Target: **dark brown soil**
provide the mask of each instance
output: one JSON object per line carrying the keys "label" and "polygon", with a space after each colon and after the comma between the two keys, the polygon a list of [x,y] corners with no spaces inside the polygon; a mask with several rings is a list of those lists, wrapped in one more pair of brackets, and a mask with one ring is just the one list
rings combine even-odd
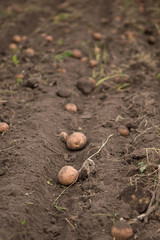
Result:
{"label": "dark brown soil", "polygon": [[[160,0],[141,1],[119,0],[80,0],[57,1],[53,0],[30,0],[26,1],[18,0],[1,0],[0,7],[0,120],[9,124],[9,131],[0,135],[0,240],[71,240],[112,240],[111,228],[117,220],[125,220],[131,224],[134,232],[132,239],[143,240],[160,239],[160,206],[148,215],[148,221],[141,221],[137,219],[139,215],[146,212],[154,192],[158,199],[160,192],[159,187],[158,168],[160,164],[160,110],[159,106],[160,100]],[[99,153],[91,159],[96,163],[89,168],[89,174],[83,169],[76,183],[64,191],[65,187],[58,183],[57,174],[63,166],[70,165],[79,170],[86,159],[99,149],[109,136],[108,141]],[[81,131],[87,136],[88,142],[85,148],[79,151],[71,151],[67,149],[66,144],[59,139],[59,135],[63,130],[69,134],[75,131]],[[9,46],[14,35],[27,36],[27,40],[22,40],[15,51],[10,50]],[[79,49],[88,62],[84,62],[72,56],[73,49]],[[79,110],[75,113],[65,110],[65,105],[70,102],[76,104]],[[129,134],[123,137],[118,131],[119,126],[126,126],[129,130]],[[28,48],[32,48],[36,53],[31,57],[24,52]],[[96,89],[87,82],[89,78],[95,79],[97,83]],[[53,36],[53,42],[46,42],[43,33]],[[97,32],[102,34],[102,40],[95,40],[92,35]],[[97,60],[97,66],[91,68],[89,62],[91,58]],[[22,73],[24,78],[15,78]],[[76,87],[81,79],[81,88]],[[159,203],[155,200],[152,205]],[[84,85],[86,81],[86,90]]]}

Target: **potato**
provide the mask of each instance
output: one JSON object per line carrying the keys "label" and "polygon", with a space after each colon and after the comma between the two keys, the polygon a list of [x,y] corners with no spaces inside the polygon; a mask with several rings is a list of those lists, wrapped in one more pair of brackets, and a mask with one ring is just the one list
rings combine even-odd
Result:
{"label": "potato", "polygon": [[59,171],[58,176],[58,181],[63,185],[70,185],[75,182],[77,181],[78,177],[79,174],[77,170],[71,166],[65,166]]}
{"label": "potato", "polygon": [[87,139],[85,135],[83,133],[79,132],[75,132],[73,133],[68,137],[66,142],[67,146],[68,149],[71,150],[79,150],[83,149],[86,145],[87,143]]}
{"label": "potato", "polygon": [[100,53],[101,51],[101,49],[99,47],[95,47],[94,49],[95,53]]}
{"label": "potato", "polygon": [[77,112],[77,106],[73,103],[68,103],[65,105],[65,109],[70,112]]}
{"label": "potato", "polygon": [[133,234],[133,230],[131,226],[126,222],[122,221],[117,222],[115,225],[112,226],[111,233],[113,237],[117,240],[126,240],[130,238]]}
{"label": "potato", "polygon": [[68,137],[68,134],[65,132],[61,132],[59,136],[61,141],[64,142],[66,142]]}
{"label": "potato", "polygon": [[101,40],[102,38],[102,34],[100,33],[93,33],[93,38],[96,40]]}
{"label": "potato", "polygon": [[73,53],[73,57],[78,58],[78,59],[82,57],[82,55],[81,51],[78,50],[78,49],[74,49],[76,50],[73,50],[72,55]]}
{"label": "potato", "polygon": [[86,57],[82,57],[81,59],[81,63],[82,62],[86,63],[88,60],[88,58]]}
{"label": "potato", "polygon": [[13,35],[13,41],[16,43],[20,43],[22,39],[21,38],[19,35],[15,35],[14,37]]}
{"label": "potato", "polygon": [[95,67],[97,65],[97,61],[93,59],[91,60],[90,61],[90,65],[91,67]]}
{"label": "potato", "polygon": [[8,124],[4,122],[0,122],[0,133],[2,133],[8,131],[9,127],[9,125]]}
{"label": "potato", "polygon": [[29,57],[33,57],[35,54],[35,53],[34,49],[30,48],[27,48],[25,51],[27,56]]}
{"label": "potato", "polygon": [[22,37],[23,42],[24,41],[27,40],[28,37],[25,35],[23,36]]}
{"label": "potato", "polygon": [[67,72],[68,71],[64,68],[59,68],[58,67],[57,72],[62,73],[63,73],[63,74]]}
{"label": "potato", "polygon": [[10,45],[9,43],[9,49],[13,50],[17,48],[17,45],[15,43],[11,43]]}
{"label": "potato", "polygon": [[49,35],[48,36],[47,35],[45,39],[46,41],[47,42],[52,43],[53,41],[53,37]]}
{"label": "potato", "polygon": [[46,33],[42,33],[40,36],[44,38],[45,37],[48,35]]}
{"label": "potato", "polygon": [[23,79],[24,77],[24,75],[20,73],[21,74],[18,74],[16,75],[16,79]]}
{"label": "potato", "polygon": [[119,132],[121,136],[128,136],[129,132],[128,128],[122,125],[120,127],[119,125],[118,132]]}

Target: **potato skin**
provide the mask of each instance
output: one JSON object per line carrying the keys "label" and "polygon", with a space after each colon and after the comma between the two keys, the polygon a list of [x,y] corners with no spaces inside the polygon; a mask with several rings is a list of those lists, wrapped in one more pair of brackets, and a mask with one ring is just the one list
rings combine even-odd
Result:
{"label": "potato skin", "polygon": [[128,128],[122,125],[123,126],[119,126],[118,131],[121,136],[128,136],[129,135],[129,131]]}
{"label": "potato skin", "polygon": [[72,55],[73,53],[73,57],[78,58],[78,59],[82,57],[82,55],[81,51],[78,50],[78,49],[74,49],[76,50],[73,50]]}
{"label": "potato skin", "polygon": [[68,138],[66,142],[67,146],[68,149],[71,150],[79,150],[83,149],[86,145],[87,143],[87,139],[85,135],[83,133],[79,132],[75,132],[71,134]]}
{"label": "potato skin", "polygon": [[78,171],[74,168],[71,166],[65,166],[62,168],[61,169],[58,174],[58,181],[63,185],[70,185],[76,181],[78,177]]}
{"label": "potato skin", "polygon": [[77,106],[73,103],[68,103],[65,105],[65,109],[70,112],[77,112]]}
{"label": "potato skin", "polygon": [[128,223],[121,221],[119,222],[118,222],[114,225],[112,226],[111,233],[113,237],[115,237],[116,240],[126,240],[130,238],[133,234],[133,230],[131,226]]}
{"label": "potato skin", "polygon": [[0,122],[0,133],[2,133],[8,131],[9,127],[9,125],[8,124],[4,122]]}
{"label": "potato skin", "polygon": [[93,38],[96,40],[101,40],[102,38],[102,34],[100,33],[93,33]]}

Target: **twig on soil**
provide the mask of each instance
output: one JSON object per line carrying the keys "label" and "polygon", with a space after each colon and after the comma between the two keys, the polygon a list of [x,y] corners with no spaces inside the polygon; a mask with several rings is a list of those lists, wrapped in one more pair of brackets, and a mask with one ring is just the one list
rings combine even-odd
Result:
{"label": "twig on soil", "polygon": [[95,164],[93,160],[91,159],[98,154],[107,143],[108,141],[114,134],[112,134],[108,136],[106,140],[101,146],[98,150],[97,152],[96,152],[86,159],[82,165],[82,166],[79,170],[78,172],[80,173],[82,170],[83,169],[85,168],[87,171],[88,174],[90,171],[90,165],[94,166]]}
{"label": "twig on soil", "polygon": [[7,148],[1,149],[0,148],[0,152],[2,152],[8,150],[9,150],[15,147],[15,145]]}
{"label": "twig on soil", "polygon": [[137,138],[144,134],[148,131],[152,129],[154,127],[152,127],[145,129],[145,130],[134,138],[133,142],[135,142]]}
{"label": "twig on soil", "polygon": [[150,203],[146,212],[147,213],[142,214],[137,217],[137,219],[142,221],[145,220],[143,221],[148,222],[148,216],[157,209],[158,205],[159,205],[160,191],[160,165],[158,165],[158,181],[156,189],[153,193],[152,191],[152,197]]}
{"label": "twig on soil", "polygon": [[74,229],[75,229],[75,227],[66,217],[65,219],[70,226]]}
{"label": "twig on soil", "polygon": [[82,166],[78,171],[79,174],[78,175],[75,181],[70,185],[63,190],[55,200],[54,199],[53,205],[55,208],[63,210],[67,210],[67,208],[59,207],[57,205],[59,199],[66,191],[67,190],[76,183],[80,173],[83,169],[86,169],[87,171],[88,176],[91,171],[90,170],[90,166],[92,166],[92,168],[95,164],[93,160],[90,158],[92,158],[98,154],[107,143],[112,136],[114,136],[114,134],[112,134],[108,136],[106,140],[101,146],[98,150],[97,152],[96,152],[86,159],[82,165]]}

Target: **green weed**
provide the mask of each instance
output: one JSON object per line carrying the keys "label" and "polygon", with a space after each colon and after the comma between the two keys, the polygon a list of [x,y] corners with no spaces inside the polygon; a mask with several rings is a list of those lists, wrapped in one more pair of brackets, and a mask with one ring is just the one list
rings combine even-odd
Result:
{"label": "green weed", "polygon": [[54,17],[53,18],[53,22],[54,24],[58,24],[58,23],[67,19],[68,19],[69,15],[70,14],[64,13],[62,13]]}
{"label": "green weed", "polygon": [[19,63],[19,61],[16,55],[13,55],[12,58],[12,60],[15,66],[17,66]]}
{"label": "green weed", "polygon": [[128,75],[124,74],[123,74],[119,73],[121,74],[116,74],[111,76],[107,76],[99,80],[96,84],[96,86],[98,86],[104,82],[105,81],[119,76],[120,77],[130,77]]}
{"label": "green weed", "polygon": [[146,170],[147,166],[145,163],[146,162],[141,161],[143,162],[139,162],[138,165],[140,172],[142,173]]}
{"label": "green weed", "polygon": [[48,180],[47,183],[48,185],[52,186],[52,184],[50,180]]}
{"label": "green weed", "polygon": [[21,225],[24,225],[26,223],[26,219],[25,219],[21,221]]}
{"label": "green weed", "polygon": [[60,53],[55,56],[55,60],[58,61],[63,61],[64,59],[65,58],[74,56],[71,54],[73,53],[69,51],[65,51],[65,52]]}
{"label": "green weed", "polygon": [[59,45],[63,45],[64,43],[65,42],[61,39],[59,39],[58,42]]}

